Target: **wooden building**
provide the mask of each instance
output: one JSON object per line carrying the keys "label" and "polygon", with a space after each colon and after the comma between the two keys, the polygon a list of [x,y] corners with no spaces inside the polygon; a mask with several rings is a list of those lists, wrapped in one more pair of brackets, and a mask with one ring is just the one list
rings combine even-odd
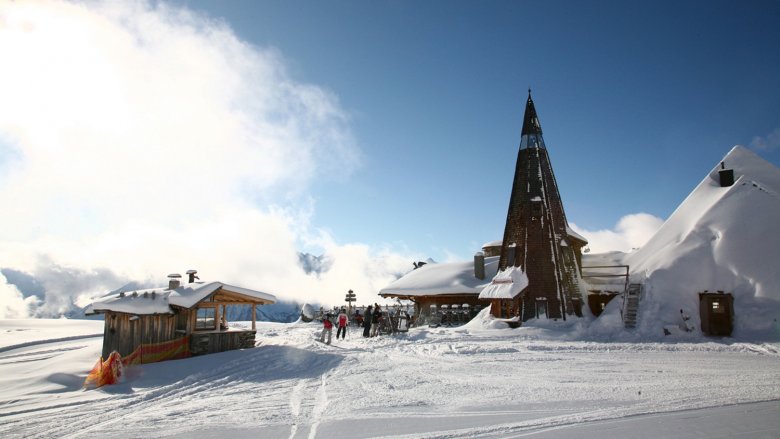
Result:
{"label": "wooden building", "polygon": [[[523,321],[533,318],[561,318],[565,320],[567,315],[581,315],[582,295],[580,291],[581,261],[581,248],[588,242],[569,228],[537,114],[529,90],[512,188],[498,267],[499,272],[512,267],[521,270],[527,277],[529,283],[522,293],[501,299],[512,303],[500,303],[491,310],[496,317],[512,317],[503,315],[506,311],[518,314]],[[518,290],[504,283],[502,288],[513,291]]]}
{"label": "wooden building", "polygon": [[507,319],[514,327],[519,326],[521,313],[520,302],[517,297],[526,292],[528,285],[528,279],[525,273],[518,267],[509,267],[497,273],[486,287],[480,292],[479,299],[487,301],[490,301],[492,315],[500,318]]}
{"label": "wooden building", "polygon": [[425,322],[434,317],[433,313],[457,313],[457,317],[462,321],[467,317],[472,315],[486,304],[478,299],[481,291],[490,281],[495,274],[498,261],[498,257],[485,257],[483,252],[479,252],[474,256],[474,261],[449,263],[429,263],[417,268],[380,290],[379,295],[385,298],[393,298],[412,301],[415,305],[415,312],[414,317],[416,322]]}
{"label": "wooden building", "polygon": [[[139,362],[150,362],[193,355],[220,352],[228,350],[254,347],[256,334],[255,313],[256,306],[275,303],[275,297],[270,294],[217,282],[206,282],[196,281],[195,270],[189,270],[189,283],[181,286],[179,274],[170,275],[169,287],[113,293],[93,301],[86,314],[105,314],[103,357],[107,358],[112,351],[117,351],[123,357],[140,353],[148,358]],[[229,326],[225,318],[229,306],[250,306],[252,319],[251,329],[234,328]]]}

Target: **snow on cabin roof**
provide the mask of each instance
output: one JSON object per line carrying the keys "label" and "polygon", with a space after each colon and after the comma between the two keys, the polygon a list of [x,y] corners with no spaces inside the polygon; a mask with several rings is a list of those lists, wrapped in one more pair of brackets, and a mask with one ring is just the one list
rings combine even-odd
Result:
{"label": "snow on cabin roof", "polygon": [[572,238],[583,242],[586,244],[588,243],[588,240],[581,235],[575,232],[571,227],[567,225],[566,232],[567,230],[567,235]]}
{"label": "snow on cabin roof", "polygon": [[217,282],[193,282],[171,290],[163,287],[122,293],[112,293],[97,299],[85,310],[87,314],[109,311],[143,315],[154,314],[164,314],[172,312],[170,305],[186,308],[192,308],[213,293],[221,289],[226,291],[243,295],[261,302],[275,303],[277,299],[273,295],[258,291]]}
{"label": "snow on cabin roof", "polygon": [[482,245],[481,248],[495,247],[499,247],[502,246],[503,242],[502,240],[496,240],[494,241],[488,242]]}
{"label": "snow on cabin roof", "polygon": [[456,294],[478,294],[490,281],[497,271],[499,256],[485,257],[485,279],[479,279],[474,276],[474,261],[447,263],[431,263],[410,272],[390,284],[378,293],[382,296],[422,296]]}
{"label": "snow on cabin roof", "polygon": [[527,288],[529,281],[527,275],[518,267],[509,267],[504,270],[497,273],[489,284],[480,292],[479,299],[513,299],[524,290]]}
{"label": "snow on cabin roof", "polygon": [[150,314],[167,314],[172,312],[170,308],[168,300],[169,292],[162,288],[142,290],[120,293],[122,292],[112,293],[94,300],[85,310],[85,314],[89,315],[101,312],[109,311],[133,314],[149,315]]}

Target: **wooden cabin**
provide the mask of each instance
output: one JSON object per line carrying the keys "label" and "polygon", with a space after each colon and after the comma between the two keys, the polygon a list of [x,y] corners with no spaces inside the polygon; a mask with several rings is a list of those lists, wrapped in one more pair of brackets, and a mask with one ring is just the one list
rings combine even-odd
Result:
{"label": "wooden cabin", "polygon": [[[275,303],[275,297],[270,294],[217,282],[198,282],[192,270],[188,273],[190,282],[181,286],[178,274],[170,275],[169,287],[112,293],[93,302],[87,310],[87,314],[104,314],[105,318],[103,350],[102,354],[105,359],[113,351],[117,351],[123,357],[134,355],[144,357],[137,362],[144,363],[244,348],[255,347],[256,325],[256,306]],[[251,329],[231,327],[225,319],[227,306],[251,306]]]}
{"label": "wooden cabin", "polygon": [[508,267],[504,270],[500,271],[494,276],[489,284],[480,292],[479,299],[489,301],[491,305],[491,313],[495,318],[504,319],[512,326],[519,326],[522,307],[522,303],[520,299],[528,286],[528,276],[518,267]]}
{"label": "wooden cabin", "polygon": [[379,295],[385,298],[393,298],[412,301],[415,305],[414,319],[417,324],[436,323],[441,318],[451,318],[459,322],[466,322],[479,310],[487,304],[478,298],[483,287],[487,285],[496,273],[498,257],[485,257],[481,251],[475,255],[474,262],[436,263],[429,263],[416,268],[379,291]]}

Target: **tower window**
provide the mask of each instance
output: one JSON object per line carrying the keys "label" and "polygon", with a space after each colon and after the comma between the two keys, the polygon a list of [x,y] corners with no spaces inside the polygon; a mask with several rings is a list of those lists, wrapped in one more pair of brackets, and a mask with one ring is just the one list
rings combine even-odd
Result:
{"label": "tower window", "polygon": [[541,200],[533,200],[531,203],[531,213],[534,218],[541,217],[542,213],[542,204]]}

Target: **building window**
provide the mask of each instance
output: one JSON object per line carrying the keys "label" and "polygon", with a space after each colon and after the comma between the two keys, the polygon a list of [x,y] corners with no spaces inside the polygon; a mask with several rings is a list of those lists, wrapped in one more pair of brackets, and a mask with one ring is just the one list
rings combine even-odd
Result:
{"label": "building window", "polygon": [[201,330],[216,329],[215,312],[215,308],[197,308],[196,325],[196,330]]}
{"label": "building window", "polygon": [[713,313],[718,313],[716,314],[724,313],[724,309],[722,305],[721,305],[719,301],[716,300],[712,302],[712,309]]}
{"label": "building window", "polygon": [[531,204],[531,211],[532,217],[537,218],[541,217],[542,215],[542,204],[541,200],[533,200]]}

